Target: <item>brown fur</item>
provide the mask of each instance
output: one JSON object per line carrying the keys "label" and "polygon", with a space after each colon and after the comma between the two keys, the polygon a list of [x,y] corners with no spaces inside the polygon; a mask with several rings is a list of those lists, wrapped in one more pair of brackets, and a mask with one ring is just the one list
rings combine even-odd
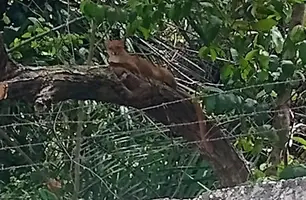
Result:
{"label": "brown fur", "polygon": [[[107,52],[109,56],[109,61],[112,67],[116,67],[120,66],[134,73],[139,74],[145,77],[150,78],[161,81],[174,89],[177,89],[177,84],[172,73],[167,69],[162,67],[158,67],[146,60],[140,57],[131,55],[125,50],[124,45],[124,40],[113,40],[111,41],[106,41],[106,46]],[[205,126],[206,128],[205,122],[203,122],[204,118],[203,112],[199,103],[197,102],[193,102],[194,106],[195,106],[196,114],[198,118],[200,131],[200,136],[201,140],[205,140],[205,136],[204,134],[206,131]],[[186,92],[185,95],[190,96],[186,94]],[[206,141],[201,141],[204,142]]]}
{"label": "brown fur", "polygon": [[148,61],[143,58],[137,56],[133,56],[128,53],[124,48],[124,42],[121,40],[114,40],[110,41],[106,41],[106,46],[107,52],[109,56],[109,61],[111,65],[115,67],[117,66],[121,66],[134,73],[140,74],[145,77],[150,78],[161,81],[176,90],[177,84],[172,74],[168,69],[160,67],[155,66],[154,64]]}

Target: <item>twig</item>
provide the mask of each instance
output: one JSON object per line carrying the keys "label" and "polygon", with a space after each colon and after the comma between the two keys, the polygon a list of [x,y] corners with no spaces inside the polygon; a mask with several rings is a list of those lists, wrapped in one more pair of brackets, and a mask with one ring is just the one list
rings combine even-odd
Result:
{"label": "twig", "polygon": [[[83,124],[81,123],[79,123],[77,127],[76,138],[75,157],[74,163],[75,162],[76,163],[75,166],[75,178],[74,183],[75,181],[74,189],[73,200],[78,200],[78,196],[80,189],[80,153],[81,149],[82,137]],[[93,56],[94,44],[95,38],[96,24],[93,20],[92,22],[91,31],[90,42],[89,53],[87,63],[89,65],[91,64]],[[83,121],[85,116],[84,115],[85,113],[83,109],[84,105],[84,103],[83,101],[79,101],[79,106],[80,108],[78,112],[78,121]]]}

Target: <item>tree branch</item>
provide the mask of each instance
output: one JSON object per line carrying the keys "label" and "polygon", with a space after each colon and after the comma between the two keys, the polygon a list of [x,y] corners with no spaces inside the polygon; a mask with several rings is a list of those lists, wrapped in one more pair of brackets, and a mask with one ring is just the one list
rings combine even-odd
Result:
{"label": "tree branch", "polygon": [[[211,163],[220,179],[222,186],[231,186],[239,184],[246,181],[250,173],[245,163],[234,150],[228,141],[224,136],[220,128],[214,122],[206,122],[206,130],[205,141],[200,141],[201,137],[195,109],[191,99],[187,96],[155,81],[151,80],[150,83],[144,78],[134,75],[122,68],[105,68],[105,66],[80,66],[65,68],[65,66],[31,67],[22,67],[15,64],[8,60],[5,65],[6,73],[0,73],[0,81],[5,81],[8,85],[8,94],[7,99],[11,101],[23,101],[37,105],[49,107],[53,103],[64,101],[69,99],[80,100],[92,100],[128,106],[141,109],[151,117],[164,124],[169,126],[177,135],[182,136],[192,144],[198,148],[202,156]],[[2,63],[2,57],[0,57],[0,63]]]}
{"label": "tree branch", "polygon": [[298,3],[293,6],[293,9],[292,16],[290,23],[290,29],[291,29],[295,26],[299,24],[299,25],[303,25],[304,24],[305,8],[305,3]]}
{"label": "tree branch", "polygon": [[[277,165],[281,162],[281,158],[283,158],[285,167],[288,163],[288,156],[287,143],[289,139],[290,129],[290,120],[291,118],[290,113],[290,109],[289,104],[290,106],[292,92],[292,88],[284,85],[284,90],[278,96],[275,103],[276,107],[279,111],[274,114],[273,125],[275,129],[275,133],[273,150],[271,153],[271,160],[274,165],[271,169],[272,174],[276,174],[277,170]],[[305,3],[298,3],[293,6],[293,10],[289,27],[292,29],[295,25],[303,25],[304,18],[305,12]]]}

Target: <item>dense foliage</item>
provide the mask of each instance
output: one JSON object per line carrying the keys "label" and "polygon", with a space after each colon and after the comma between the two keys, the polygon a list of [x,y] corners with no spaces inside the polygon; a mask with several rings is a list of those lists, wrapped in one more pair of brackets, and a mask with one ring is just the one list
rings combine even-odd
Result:
{"label": "dense foliage", "polygon": [[[6,25],[4,31],[5,41],[12,59],[24,65],[39,66],[86,64],[92,50],[92,62],[96,64],[107,64],[104,43],[106,39],[120,37],[129,37],[129,50],[143,51],[153,53],[158,60],[167,60],[171,65],[173,72],[191,88],[196,88],[205,104],[206,111],[210,117],[223,124],[226,136],[251,164],[255,180],[269,178],[288,178],[306,174],[303,154],[306,147],[306,142],[299,132],[298,127],[304,127],[305,115],[303,84],[305,80],[306,48],[306,31],[303,25],[291,25],[293,5],[304,2],[300,0],[255,0],[219,0],[215,1],[177,0],[150,0],[106,1],[64,1],[12,0],[3,18]],[[12,145],[4,139],[1,141],[0,194],[1,199],[15,198],[32,199],[71,199],[75,191],[75,164],[72,160],[75,156],[76,143],[75,138],[81,124],[83,126],[80,156],[81,164],[79,198],[90,199],[150,199],[158,197],[192,197],[204,191],[218,187],[218,183],[209,165],[181,138],[172,138],[166,126],[155,122],[136,109],[87,101],[83,105],[73,101],[63,102],[52,106],[51,111],[36,116],[32,106],[20,102],[0,101],[1,128],[17,143]],[[291,120],[291,129],[284,132],[286,143],[290,132],[291,138],[290,154],[288,161],[274,162],[272,148],[284,148],[282,135],[277,133],[284,128],[275,124],[275,108],[279,107],[283,98],[290,102],[292,112],[294,116]],[[55,178],[61,181],[62,187],[59,191],[53,192],[44,184],[48,178]],[[179,50],[185,53],[183,58],[171,60],[174,51]],[[18,150],[18,146],[31,159],[31,164]],[[91,50],[90,44],[94,44]]]}

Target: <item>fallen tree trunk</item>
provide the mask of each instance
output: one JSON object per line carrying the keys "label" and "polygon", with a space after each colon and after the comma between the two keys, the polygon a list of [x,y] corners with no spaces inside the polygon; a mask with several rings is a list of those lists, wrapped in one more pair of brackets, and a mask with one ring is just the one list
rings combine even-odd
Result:
{"label": "fallen tree trunk", "polygon": [[79,100],[92,100],[134,107],[142,110],[150,116],[163,124],[169,125],[170,129],[178,135],[183,137],[198,148],[202,156],[210,162],[218,175],[222,186],[231,186],[239,184],[246,181],[250,173],[244,161],[239,156],[224,136],[220,128],[214,123],[208,121],[204,123],[206,131],[205,135],[201,135],[194,106],[189,97],[153,80],[148,81],[127,71],[122,68],[107,68],[104,66],[83,66],[67,67],[63,66],[33,67],[25,67],[15,64],[9,60],[4,47],[1,36],[0,37],[0,81],[8,85],[7,99],[11,101],[20,100],[30,103],[34,103],[38,108],[49,106],[54,103],[70,99]]}

